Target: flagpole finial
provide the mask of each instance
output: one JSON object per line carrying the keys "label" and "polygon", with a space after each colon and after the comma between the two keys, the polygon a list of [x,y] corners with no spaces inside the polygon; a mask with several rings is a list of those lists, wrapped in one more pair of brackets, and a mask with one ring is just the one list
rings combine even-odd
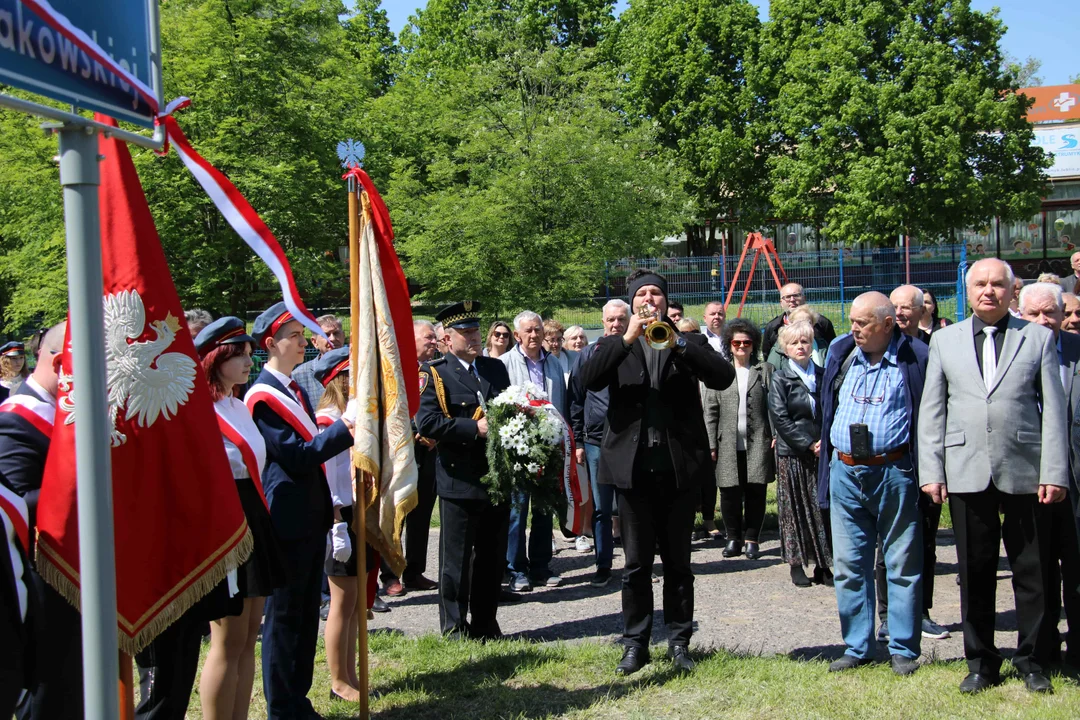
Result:
{"label": "flagpole finial", "polygon": [[366,151],[364,145],[360,142],[348,139],[338,143],[337,148],[337,154],[344,170],[349,170],[355,167],[361,167]]}

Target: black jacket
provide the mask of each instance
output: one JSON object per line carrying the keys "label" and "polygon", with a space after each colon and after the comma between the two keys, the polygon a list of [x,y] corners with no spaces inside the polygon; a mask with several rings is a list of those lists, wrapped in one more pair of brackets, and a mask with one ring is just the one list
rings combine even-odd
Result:
{"label": "black jacket", "polygon": [[818,392],[823,385],[824,369],[811,362],[810,367],[815,370],[817,387],[813,395],[815,403],[811,404],[811,394],[792,365],[793,360],[785,359],[780,370],[774,373],[768,400],[769,409],[778,455],[790,457],[801,456],[814,456],[809,447],[821,438],[821,405]]}
{"label": "black jacket", "polygon": [[580,379],[580,367],[596,350],[595,342],[581,351],[571,370],[568,385],[569,420],[577,445],[585,443],[600,446],[603,436],[609,402],[608,390],[605,388],[598,391],[586,390]]}
{"label": "black jacket", "polygon": [[[779,329],[783,326],[785,315],[781,314],[771,320],[764,326],[762,345],[762,357],[768,359],[770,352],[778,339]],[[836,336],[835,330],[830,320],[823,315],[819,315],[818,319],[814,324],[814,333],[819,347],[827,349]]]}
{"label": "black jacket", "polygon": [[[663,370],[660,390],[667,445],[671,453],[677,486],[682,490],[694,486],[703,481],[712,482],[712,464],[697,384],[699,380],[707,386],[718,390],[728,387],[735,378],[734,367],[714,351],[703,334],[683,334],[687,344],[683,352],[669,351]],[[638,341],[628,347],[618,335],[600,338],[591,357],[579,367],[580,381],[587,390],[609,390],[608,426],[602,440],[598,482],[623,488],[632,487],[635,458],[646,432],[645,405],[651,388],[644,352]]]}
{"label": "black jacket", "polygon": [[496,358],[477,357],[474,363],[479,379],[479,383],[454,356],[446,356],[420,367],[421,403],[414,422],[421,436],[436,440],[436,493],[443,498],[463,500],[488,500],[488,494],[480,479],[488,472],[485,440],[477,435],[477,420],[481,406],[477,394],[481,393],[487,403],[511,385],[506,366]]}

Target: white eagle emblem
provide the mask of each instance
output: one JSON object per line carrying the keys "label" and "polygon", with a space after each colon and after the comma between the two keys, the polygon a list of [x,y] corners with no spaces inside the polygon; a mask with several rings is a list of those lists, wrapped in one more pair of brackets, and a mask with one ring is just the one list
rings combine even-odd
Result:
{"label": "white eagle emblem", "polygon": [[116,428],[121,411],[126,409],[123,420],[135,420],[140,427],[149,427],[162,415],[167,421],[188,399],[193,391],[197,363],[184,353],[166,353],[181,327],[178,319],[169,313],[164,320],[153,320],[148,324],[158,337],[147,341],[132,342],[143,335],[147,328],[145,308],[138,291],[126,290],[103,298],[105,326],[109,417],[111,426],[110,442],[113,447],[124,444],[128,438]]}

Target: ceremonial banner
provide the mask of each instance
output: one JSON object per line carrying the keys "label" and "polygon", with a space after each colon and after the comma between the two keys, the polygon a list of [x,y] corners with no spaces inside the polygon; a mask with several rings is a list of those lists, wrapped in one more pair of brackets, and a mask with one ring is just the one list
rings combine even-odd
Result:
{"label": "ceremonial banner", "polygon": [[367,174],[357,167],[349,171],[363,188],[363,220],[360,233],[358,287],[351,289],[359,297],[359,316],[363,321],[352,329],[353,360],[351,365],[356,391],[357,412],[353,456],[354,465],[374,480],[365,483],[366,531],[368,543],[386,559],[396,574],[400,575],[406,565],[401,545],[401,531],[405,516],[417,504],[417,468],[414,454],[411,418],[419,408],[419,389],[411,309],[406,281],[393,246],[393,232],[385,205]]}
{"label": "ceremonial banner", "polygon": [[126,144],[99,135],[101,162],[100,201],[108,394],[108,417],[86,417],[73,384],[69,334],[62,355],[57,411],[38,509],[38,568],[43,578],[78,608],[80,601],[79,555],[74,422],[108,422],[110,430],[119,647],[133,656],[250,556],[253,545],[234,482],[209,393],[155,227]]}

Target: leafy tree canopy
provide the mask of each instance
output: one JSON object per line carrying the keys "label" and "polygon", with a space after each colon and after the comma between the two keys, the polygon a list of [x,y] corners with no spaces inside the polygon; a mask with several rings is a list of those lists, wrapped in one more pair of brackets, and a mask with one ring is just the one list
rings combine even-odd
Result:
{"label": "leafy tree canopy", "polygon": [[1008,220],[1027,216],[1038,207],[1046,162],[1040,149],[1032,147],[1032,128],[1025,118],[1025,100],[1015,94],[1015,79],[1003,72],[999,43],[1004,30],[996,15],[972,11],[967,0],[926,0],[916,3],[888,0],[866,3],[850,0],[774,0],[761,42],[761,52],[752,74],[752,89],[768,102],[768,119],[759,130],[759,142],[769,157],[772,209],[777,217],[803,218],[820,226],[835,242],[882,241],[900,232],[933,237],[998,215]]}

